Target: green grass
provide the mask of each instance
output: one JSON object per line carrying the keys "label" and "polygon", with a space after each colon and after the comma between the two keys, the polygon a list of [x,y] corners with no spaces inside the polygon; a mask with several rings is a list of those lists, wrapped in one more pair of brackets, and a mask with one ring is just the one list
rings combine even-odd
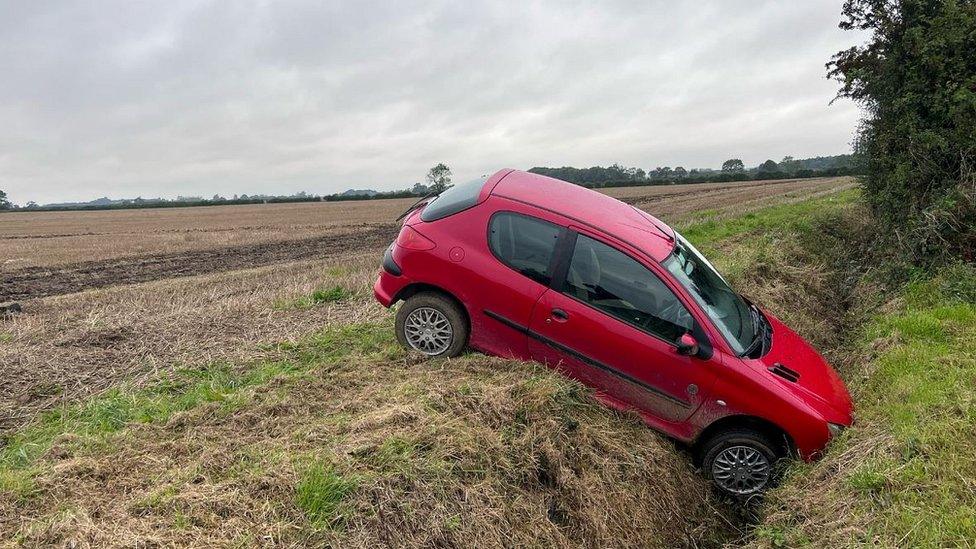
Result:
{"label": "green grass", "polygon": [[976,285],[976,272],[971,266],[967,274],[956,268],[952,281],[939,277],[927,282],[916,281],[906,291],[906,308],[896,313],[880,316],[871,322],[866,332],[869,340],[884,339],[894,342],[873,361],[873,372],[856,391],[860,395],[858,419],[866,425],[884,426],[894,439],[891,451],[865,460],[848,475],[848,485],[862,515],[876,535],[893,542],[903,539],[917,546],[946,546],[971,542],[976,539],[976,418],[976,308],[973,301],[960,301],[958,293],[944,293],[959,284]]}
{"label": "green grass", "polygon": [[393,331],[392,323],[383,323],[364,323],[339,326],[313,335],[299,342],[284,343],[274,346],[278,350],[284,352],[284,356],[290,357],[304,364],[314,364],[322,362],[330,363],[354,353],[376,361],[401,357],[404,351],[398,346]]}
{"label": "green grass", "polygon": [[198,369],[181,369],[164,379],[143,388],[116,388],[86,402],[47,412],[26,428],[13,435],[0,453],[0,470],[26,468],[49,449],[57,438],[71,434],[75,445],[98,443],[131,423],[150,423],[166,421],[176,413],[209,403],[215,403],[221,412],[229,412],[246,402],[243,394],[248,389],[278,376],[295,374],[301,371],[301,367],[289,362],[267,362],[242,370],[237,370],[226,364],[214,364]]}
{"label": "green grass", "polygon": [[330,465],[320,462],[315,462],[307,467],[303,473],[296,487],[296,504],[303,512],[310,523],[317,527],[334,528],[340,527],[348,511],[343,504],[347,498],[355,491],[359,481],[354,477],[345,476],[340,474]]}
{"label": "green grass", "polygon": [[[833,521],[837,509],[844,509],[843,526],[851,528],[849,544],[875,543],[884,546],[940,547],[966,546],[976,539],[976,340],[976,267],[958,264],[926,280],[920,277],[903,288],[900,309],[873,317],[863,329],[863,356],[874,355],[860,376],[847,380],[856,400],[856,425],[843,436],[823,462],[799,468],[776,496],[795,502],[807,497],[804,492],[815,491],[814,514],[807,510],[780,515],[758,531],[761,538],[773,543],[782,538],[791,546],[812,544],[819,539],[816,525]],[[837,469],[825,491],[811,484],[809,478],[831,468]]]}
{"label": "green grass", "polygon": [[[971,546],[976,534],[976,266],[958,263],[934,273],[918,270],[909,282],[893,293],[876,292],[852,296],[856,306],[889,304],[861,317],[863,324],[850,326],[849,342],[844,343],[855,364],[847,367],[847,382],[855,399],[856,423],[830,449],[826,458],[815,464],[794,466],[783,485],[770,495],[769,518],[757,525],[755,543],[768,546],[837,546],[932,547]],[[857,189],[826,197],[768,208],[734,218],[708,219],[678,229],[704,253],[744,292],[756,289],[748,286],[810,262],[818,264],[818,272],[852,264],[830,254],[856,248],[858,235],[846,235],[829,221],[859,200]],[[851,272],[837,272],[838,279],[851,285]],[[790,286],[803,290],[803,284],[796,280]],[[892,286],[886,278],[881,287]]]}
{"label": "green grass", "polygon": [[725,241],[733,240],[768,231],[807,233],[814,232],[820,213],[855,203],[860,196],[860,192],[854,188],[841,192],[799,202],[768,207],[757,211],[734,217],[699,220],[688,225],[677,227],[680,233],[706,255],[716,252],[716,246]]}

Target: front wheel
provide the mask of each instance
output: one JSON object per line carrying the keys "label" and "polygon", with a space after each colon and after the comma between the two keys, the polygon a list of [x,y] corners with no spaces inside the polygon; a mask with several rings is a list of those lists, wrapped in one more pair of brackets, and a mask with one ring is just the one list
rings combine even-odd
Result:
{"label": "front wheel", "polygon": [[458,356],[464,350],[468,336],[468,325],[464,313],[455,302],[442,294],[430,292],[423,292],[410,297],[398,310],[395,323],[397,339],[405,348],[415,350],[429,356],[446,358]]}
{"label": "front wheel", "polygon": [[779,456],[775,450],[776,446],[766,437],[758,432],[746,429],[733,429],[715,435],[703,444],[701,451],[703,472],[721,492],[737,498],[744,498],[760,494],[770,487],[774,474],[774,467]]}

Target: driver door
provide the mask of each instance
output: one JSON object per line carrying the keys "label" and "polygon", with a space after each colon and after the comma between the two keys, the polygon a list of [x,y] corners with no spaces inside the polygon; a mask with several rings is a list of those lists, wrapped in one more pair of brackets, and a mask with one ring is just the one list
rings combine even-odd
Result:
{"label": "driver door", "polygon": [[678,354],[676,342],[679,337],[693,328],[693,319],[679,299],[651,269],[608,243],[584,234],[572,233],[575,242],[570,243],[571,255],[564,276],[543,294],[533,311],[530,323],[530,352],[535,359],[554,366],[624,404],[671,422],[686,420],[700,405],[714,377],[704,360]]}

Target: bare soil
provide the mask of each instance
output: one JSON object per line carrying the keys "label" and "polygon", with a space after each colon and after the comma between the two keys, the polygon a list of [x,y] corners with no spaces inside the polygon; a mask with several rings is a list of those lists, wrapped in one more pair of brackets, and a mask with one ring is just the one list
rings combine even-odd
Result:
{"label": "bare soil", "polygon": [[138,256],[104,260],[79,262],[55,267],[32,267],[8,272],[0,282],[0,301],[22,300],[74,293],[85,290],[171,278],[250,268],[309,259],[326,259],[357,249],[369,250],[386,245],[395,237],[397,227],[393,224],[363,226],[347,233],[291,240],[154,255]]}
{"label": "bare soil", "polygon": [[17,212],[0,215],[0,272],[28,267],[45,266],[137,256],[195,251],[330,235],[371,224],[389,223],[415,200],[411,199],[199,207],[67,212]]}

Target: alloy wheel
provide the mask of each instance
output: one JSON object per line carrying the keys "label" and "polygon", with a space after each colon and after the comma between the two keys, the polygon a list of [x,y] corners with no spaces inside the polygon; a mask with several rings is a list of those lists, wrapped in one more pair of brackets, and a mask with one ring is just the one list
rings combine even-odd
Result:
{"label": "alloy wheel", "polygon": [[738,495],[748,495],[761,491],[769,481],[771,473],[771,465],[766,455],[753,447],[739,445],[727,448],[716,456],[712,464],[712,478],[723,489]]}
{"label": "alloy wheel", "polygon": [[420,307],[408,314],[404,324],[404,334],[409,345],[416,350],[428,355],[438,355],[447,350],[453,341],[453,329],[446,316],[436,309],[429,307]]}

